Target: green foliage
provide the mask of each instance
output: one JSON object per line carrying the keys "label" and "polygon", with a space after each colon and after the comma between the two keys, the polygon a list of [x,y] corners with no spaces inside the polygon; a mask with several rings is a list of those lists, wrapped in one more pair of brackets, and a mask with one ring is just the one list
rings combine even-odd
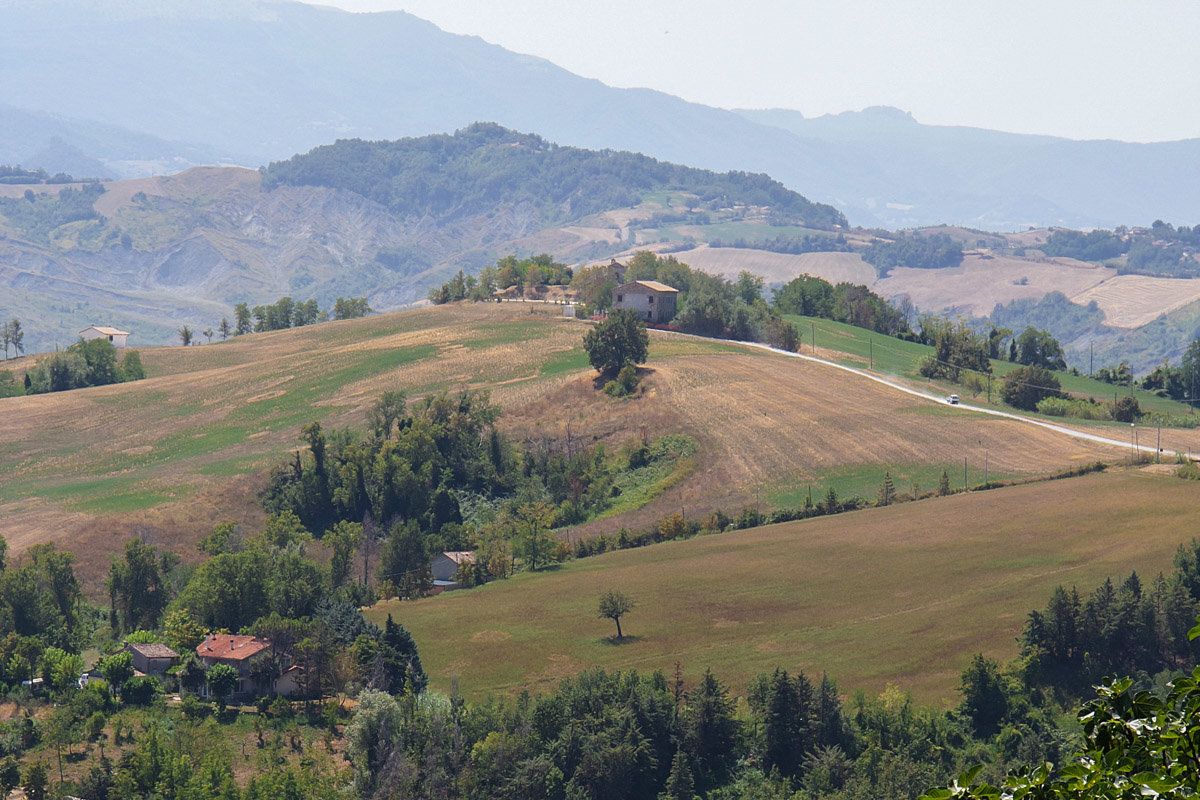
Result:
{"label": "green foliage", "polygon": [[400,216],[431,216],[440,221],[451,221],[492,211],[499,205],[528,204],[546,224],[556,224],[614,208],[636,205],[644,195],[666,188],[682,188],[699,196],[701,202],[766,205],[790,219],[822,229],[845,224],[845,217],[831,206],[812,203],[764,175],[733,172],[722,174],[678,166],[628,152],[582,150],[554,145],[534,135],[512,132],[492,123],[475,123],[451,135],[437,135],[393,141],[342,140],[270,165],[264,170],[264,185],[269,188],[282,184],[323,186],[347,189],[381,203]]}
{"label": "green foliage", "polygon": [[623,593],[618,590],[609,588],[600,598],[597,612],[599,617],[612,619],[616,624],[618,640],[623,638],[620,619],[633,610],[635,606],[634,602]]}
{"label": "green foliage", "polygon": [[1036,410],[1039,402],[1049,397],[1064,397],[1059,380],[1053,373],[1043,367],[1033,366],[1024,366],[1010,371],[1003,376],[1000,392],[1003,401],[1016,408],[1031,411]]}
{"label": "green foliage", "polygon": [[1055,229],[1050,232],[1047,242],[1039,248],[1048,255],[1054,257],[1065,257],[1085,261],[1104,261],[1117,258],[1129,251],[1131,239],[1118,235],[1111,231],[1100,229],[1084,232],[1066,229]]}
{"label": "green foliage", "polygon": [[606,383],[604,387],[605,394],[615,397],[627,397],[635,393],[639,382],[636,369],[632,364],[625,364],[620,371],[615,379]]}
{"label": "green foliage", "polygon": [[344,298],[339,296],[335,301],[332,311],[332,319],[337,320],[344,320],[364,317],[372,312],[366,297],[350,298]]}
{"label": "green foliage", "polygon": [[940,269],[960,266],[963,258],[962,244],[943,234],[923,235],[917,234],[902,234],[894,241],[875,240],[862,254],[862,258],[868,263],[875,267],[881,277],[886,276],[894,267],[905,267],[927,269]]}
{"label": "green foliage", "polygon": [[986,374],[991,373],[992,369],[989,357],[989,339],[973,330],[964,320],[953,320],[923,316],[920,322],[920,339],[934,347],[934,353],[920,362],[919,369],[922,376],[934,378],[945,378],[952,381],[958,381],[963,370]]}
{"label": "green foliage", "polygon": [[1018,330],[1030,327],[1041,330],[1060,341],[1076,340],[1103,332],[1104,313],[1094,300],[1085,306],[1073,303],[1061,292],[1051,292],[1038,299],[1027,298],[1014,300],[1006,305],[996,305],[989,317],[993,325]]}
{"label": "green foliage", "polygon": [[227,698],[236,690],[239,680],[237,671],[233,666],[222,663],[218,663],[209,668],[207,672],[207,682],[210,694],[217,700],[220,710],[224,711]]}
{"label": "green foliage", "polygon": [[773,306],[782,314],[794,314],[833,320],[893,336],[904,337],[911,335],[907,318],[903,311],[894,307],[883,298],[868,290],[866,286],[842,283],[835,286],[820,278],[802,274],[774,292]]}
{"label": "green foliage", "polygon": [[137,380],[145,376],[137,351],[127,351],[121,364],[117,364],[115,347],[106,338],[96,338],[87,341],[81,340],[70,346],[66,351],[54,353],[51,357],[30,370],[27,376],[31,393],[43,393],[110,384],[122,381]]}
{"label": "green foliage", "polygon": [[1036,366],[1051,370],[1066,370],[1066,364],[1061,346],[1058,341],[1045,330],[1038,330],[1029,325],[1016,339],[1015,343],[1017,348],[1017,362],[1029,366]]}
{"label": "green foliage", "polygon": [[56,194],[37,194],[33,200],[12,198],[0,198],[0,213],[5,217],[30,241],[45,245],[50,244],[51,233],[60,227],[75,222],[105,219],[94,209],[94,203],[105,191],[103,184],[96,182],[87,184],[79,189],[65,187]]}
{"label": "green foliage", "polygon": [[111,600],[112,628],[130,631],[140,629],[151,630],[157,628],[159,620],[170,599],[170,590],[165,580],[170,571],[171,563],[167,553],[159,553],[156,547],[147,545],[136,537],[126,542],[122,560],[113,559],[108,575],[107,586]]}
{"label": "green foliage", "polygon": [[131,654],[126,651],[122,651],[101,660],[99,664],[99,670],[113,692],[119,696],[124,685],[134,677],[134,668]]}
{"label": "green foliage", "polygon": [[648,356],[649,339],[645,327],[634,310],[622,310],[614,313],[586,333],[583,342],[590,364],[602,374],[615,373],[627,365],[634,365],[645,362]]}

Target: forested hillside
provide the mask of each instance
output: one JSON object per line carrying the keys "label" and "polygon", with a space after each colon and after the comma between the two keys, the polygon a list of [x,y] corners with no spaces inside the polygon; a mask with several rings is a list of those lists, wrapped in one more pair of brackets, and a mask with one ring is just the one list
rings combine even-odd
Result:
{"label": "forested hillside", "polygon": [[811,202],[767,176],[735,172],[721,174],[659,161],[636,153],[558,146],[536,135],[518,133],[490,123],[476,123],[451,135],[435,135],[391,141],[343,140],[268,166],[263,174],[266,188],[286,184],[348,189],[382,204],[398,215],[429,215],[443,222],[485,212],[499,205],[532,204],[544,224],[560,223],[607,210],[637,205],[647,193],[659,190],[681,190],[696,194],[702,203],[714,209],[734,205],[768,206],[789,223],[824,229],[847,224],[844,216],[831,206]]}

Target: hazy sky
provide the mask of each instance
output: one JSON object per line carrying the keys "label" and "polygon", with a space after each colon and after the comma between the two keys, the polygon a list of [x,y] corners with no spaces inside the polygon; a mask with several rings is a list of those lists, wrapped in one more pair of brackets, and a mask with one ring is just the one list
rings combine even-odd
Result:
{"label": "hazy sky", "polygon": [[321,4],[357,11],[406,10],[450,32],[475,35],[513,51],[541,56],[575,73],[619,87],[652,87],[693,101],[726,108],[791,108],[812,116],[879,105],[896,105],[929,124],[956,124],[1072,137],[1155,141],[1200,137],[1200,4],[1192,0],[973,1],[954,0],[606,0],[321,0]]}

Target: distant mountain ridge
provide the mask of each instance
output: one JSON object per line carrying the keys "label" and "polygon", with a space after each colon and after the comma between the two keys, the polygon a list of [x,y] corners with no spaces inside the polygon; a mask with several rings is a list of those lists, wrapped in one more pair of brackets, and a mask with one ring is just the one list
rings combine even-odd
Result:
{"label": "distant mountain ridge", "polygon": [[[6,30],[4,59],[0,60],[0,95],[11,108],[134,131],[123,141],[87,141],[86,130],[65,131],[44,119],[15,143],[5,137],[0,113],[0,164],[45,153],[52,134],[79,156],[107,164],[118,178],[203,163],[266,164],[341,138],[384,139],[452,132],[482,119],[537,134],[566,146],[630,151],[693,167],[765,173],[816,201],[834,204],[856,224],[894,228],[949,222],[998,231],[1045,225],[1084,227],[1147,224],[1158,218],[1181,225],[1200,221],[1200,140],[1154,144],[1087,142],[920,124],[902,112],[881,108],[808,120],[795,111],[735,112],[689,103],[658,91],[614,88],[572,74],[542,59],[510,52],[474,37],[451,35],[404,12],[362,14],[280,0],[130,0],[101,4],[51,0],[0,0]],[[161,142],[189,142],[162,153]],[[117,161],[144,171],[115,171]]]}

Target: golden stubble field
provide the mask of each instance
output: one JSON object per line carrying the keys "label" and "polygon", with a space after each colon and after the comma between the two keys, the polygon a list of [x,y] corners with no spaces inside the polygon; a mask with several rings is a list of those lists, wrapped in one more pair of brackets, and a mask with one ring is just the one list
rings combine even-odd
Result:
{"label": "golden stubble field", "polygon": [[37,542],[52,541],[76,551],[87,569],[104,569],[108,554],[134,533],[185,554],[217,522],[231,518],[255,526],[263,517],[254,497],[270,470],[299,446],[300,427],[316,419],[326,427],[362,424],[367,408],[384,390],[403,389],[414,399],[441,389],[486,388],[505,411],[500,426],[519,440],[573,436],[615,448],[636,437],[682,431],[701,445],[693,473],[640,511],[593,523],[577,535],[645,525],[681,507],[689,514],[719,509],[735,512],[760,493],[849,464],[951,466],[987,452],[994,474],[1039,475],[1099,459],[1120,460],[1121,449],[1083,443],[1020,423],[954,411],[818,364],[706,340],[653,332],[644,388],[639,398],[621,402],[598,393],[581,344],[586,323],[562,319],[556,307],[533,304],[443,306],[237,338],[221,344],[141,350],[151,378],[136,383],[0,401],[0,529],[16,553]]}
{"label": "golden stubble field", "polygon": [[[1122,579],[1136,569],[1145,582],[1170,569],[1173,554],[1200,526],[1195,484],[1152,469],[1135,469],[928,500],[615,552],[573,562],[545,574],[520,574],[516,578],[422,600],[381,604],[369,613],[381,621],[389,612],[412,631],[436,687],[447,689],[454,682],[468,696],[546,688],[585,667],[672,671],[677,661],[690,682],[709,667],[738,694],[754,674],[779,666],[817,676],[827,670],[847,695],[860,688],[875,694],[892,681],[924,702],[954,705],[961,672],[977,652],[1005,661],[1018,654],[1016,638],[1030,610],[1043,608],[1055,585],[1076,586],[1085,594],[1109,576]],[[621,621],[628,640],[615,644],[613,622],[596,617],[597,597],[610,586],[626,593],[638,606]]]}

